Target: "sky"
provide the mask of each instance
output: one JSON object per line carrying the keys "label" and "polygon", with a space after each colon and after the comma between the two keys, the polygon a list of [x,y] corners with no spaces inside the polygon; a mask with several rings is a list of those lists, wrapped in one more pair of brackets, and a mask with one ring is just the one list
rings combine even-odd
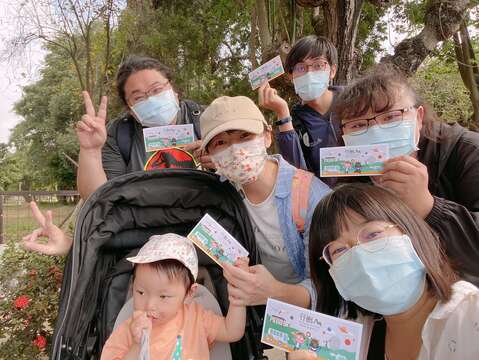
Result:
{"label": "sky", "polygon": [[[45,53],[41,48],[41,44],[36,41],[29,49],[26,55],[12,63],[6,62],[0,62],[0,142],[8,142],[10,130],[22,119],[13,112],[13,104],[21,98],[21,87],[37,79],[38,77],[38,71],[41,66]],[[9,15],[13,9],[10,0],[0,0],[0,54],[4,51],[5,42],[1,40],[10,37],[14,29],[9,21]]]}

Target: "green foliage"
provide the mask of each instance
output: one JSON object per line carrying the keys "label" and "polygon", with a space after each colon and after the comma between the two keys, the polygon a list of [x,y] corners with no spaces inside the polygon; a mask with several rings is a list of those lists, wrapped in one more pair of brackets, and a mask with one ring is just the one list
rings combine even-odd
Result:
{"label": "green foliage", "polygon": [[58,308],[58,301],[62,278],[63,258],[49,257],[26,252],[20,249],[17,243],[9,240],[3,253],[0,257],[0,359],[46,359],[46,353],[50,353],[54,325]]}
{"label": "green foliage", "polygon": [[46,185],[51,188],[57,187],[65,189],[73,189],[75,185],[75,170],[73,165],[67,161],[64,153],[76,159],[78,150],[77,140],[72,128],[81,115],[82,111],[81,107],[80,88],[67,55],[55,47],[51,47],[45,61],[45,65],[41,72],[41,79],[35,83],[24,88],[22,98],[15,106],[15,111],[25,119],[13,129],[10,140],[18,158],[17,165],[21,168],[22,175],[20,180],[23,184],[23,189],[45,189]]}
{"label": "green foliage", "polygon": [[415,75],[413,80],[416,88],[421,96],[433,107],[441,119],[448,122],[458,122],[467,127],[474,128],[473,124],[471,124],[471,118],[473,111],[468,91],[465,87],[458,72],[456,64],[438,59],[434,59],[429,61],[420,68]]}

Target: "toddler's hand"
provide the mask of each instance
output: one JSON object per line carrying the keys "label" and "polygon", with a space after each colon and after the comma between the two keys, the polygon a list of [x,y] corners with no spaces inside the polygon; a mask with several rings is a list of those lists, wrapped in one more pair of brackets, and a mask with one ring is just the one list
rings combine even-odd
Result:
{"label": "toddler's hand", "polygon": [[247,257],[240,257],[235,261],[234,266],[235,266],[245,271],[248,271],[249,265],[249,258]]}
{"label": "toddler's hand", "polygon": [[130,325],[130,330],[134,339],[135,343],[140,344],[141,342],[141,338],[143,330],[146,329],[149,334],[152,328],[152,324],[151,319],[149,319],[144,311],[135,311],[133,315],[133,319]]}

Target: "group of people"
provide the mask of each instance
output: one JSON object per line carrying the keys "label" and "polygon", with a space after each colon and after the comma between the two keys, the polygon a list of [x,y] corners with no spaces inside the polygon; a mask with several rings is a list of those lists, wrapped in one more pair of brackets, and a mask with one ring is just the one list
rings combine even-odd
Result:
{"label": "group of people", "polygon": [[[439,120],[432,109],[424,103],[406,79],[391,66],[379,65],[362,77],[343,87],[329,86],[336,73],[338,59],[336,48],[325,38],[312,35],[299,40],[290,51],[285,62],[285,69],[301,102],[290,109],[288,103],[266,82],[259,88],[259,107],[273,111],[277,117],[272,127],[252,100],[243,96],[220,96],[204,109],[192,101],[179,99],[174,89],[172,71],[155,59],[132,56],[121,65],[117,78],[118,93],[125,106],[125,115],[106,126],[107,99],[103,98],[97,111],[87,92],[83,93],[86,113],[76,125],[80,149],[77,185],[82,198],[86,198],[108,180],[127,173],[142,170],[148,157],[144,147],[142,128],[177,124],[193,124],[198,141],[183,147],[208,171],[216,171],[220,181],[230,181],[241,194],[253,227],[262,264],[249,266],[247,259],[239,259],[235,265],[224,264],[224,276],[227,280],[230,305],[227,317],[214,316],[190,302],[197,273],[197,255],[188,239],[174,234],[166,234],[151,238],[131,261],[135,264],[133,288],[135,313],[106,342],[102,359],[138,358],[143,331],[151,332],[150,348],[160,359],[207,358],[205,353],[214,341],[235,341],[243,336],[246,306],[265,304],[271,298],[334,316],[351,319],[363,323],[363,359],[475,359],[479,355],[479,273],[479,134]],[[320,147],[383,144],[389,144],[391,158],[385,162],[384,175],[369,178],[359,177],[344,183],[338,178],[328,182],[320,178]],[[67,254],[73,241],[53,225],[49,211],[44,216],[32,202],[32,210],[41,227],[23,238],[26,249],[57,255]],[[314,359],[314,353],[300,350],[289,354],[290,359]],[[275,139],[281,154],[270,155],[267,150]],[[41,235],[49,238],[45,244],[37,240]],[[185,316],[196,320],[185,325]]]}

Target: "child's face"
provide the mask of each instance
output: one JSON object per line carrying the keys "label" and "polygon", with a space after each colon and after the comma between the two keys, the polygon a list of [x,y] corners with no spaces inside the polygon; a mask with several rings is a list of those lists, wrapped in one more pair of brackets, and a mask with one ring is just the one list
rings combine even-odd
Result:
{"label": "child's face", "polygon": [[148,317],[152,320],[153,326],[156,324],[163,324],[174,318],[183,305],[188,292],[185,285],[181,279],[174,279],[170,280],[165,273],[161,272],[154,268],[149,266],[139,264],[137,265],[133,287],[134,306],[135,310],[145,311]]}

